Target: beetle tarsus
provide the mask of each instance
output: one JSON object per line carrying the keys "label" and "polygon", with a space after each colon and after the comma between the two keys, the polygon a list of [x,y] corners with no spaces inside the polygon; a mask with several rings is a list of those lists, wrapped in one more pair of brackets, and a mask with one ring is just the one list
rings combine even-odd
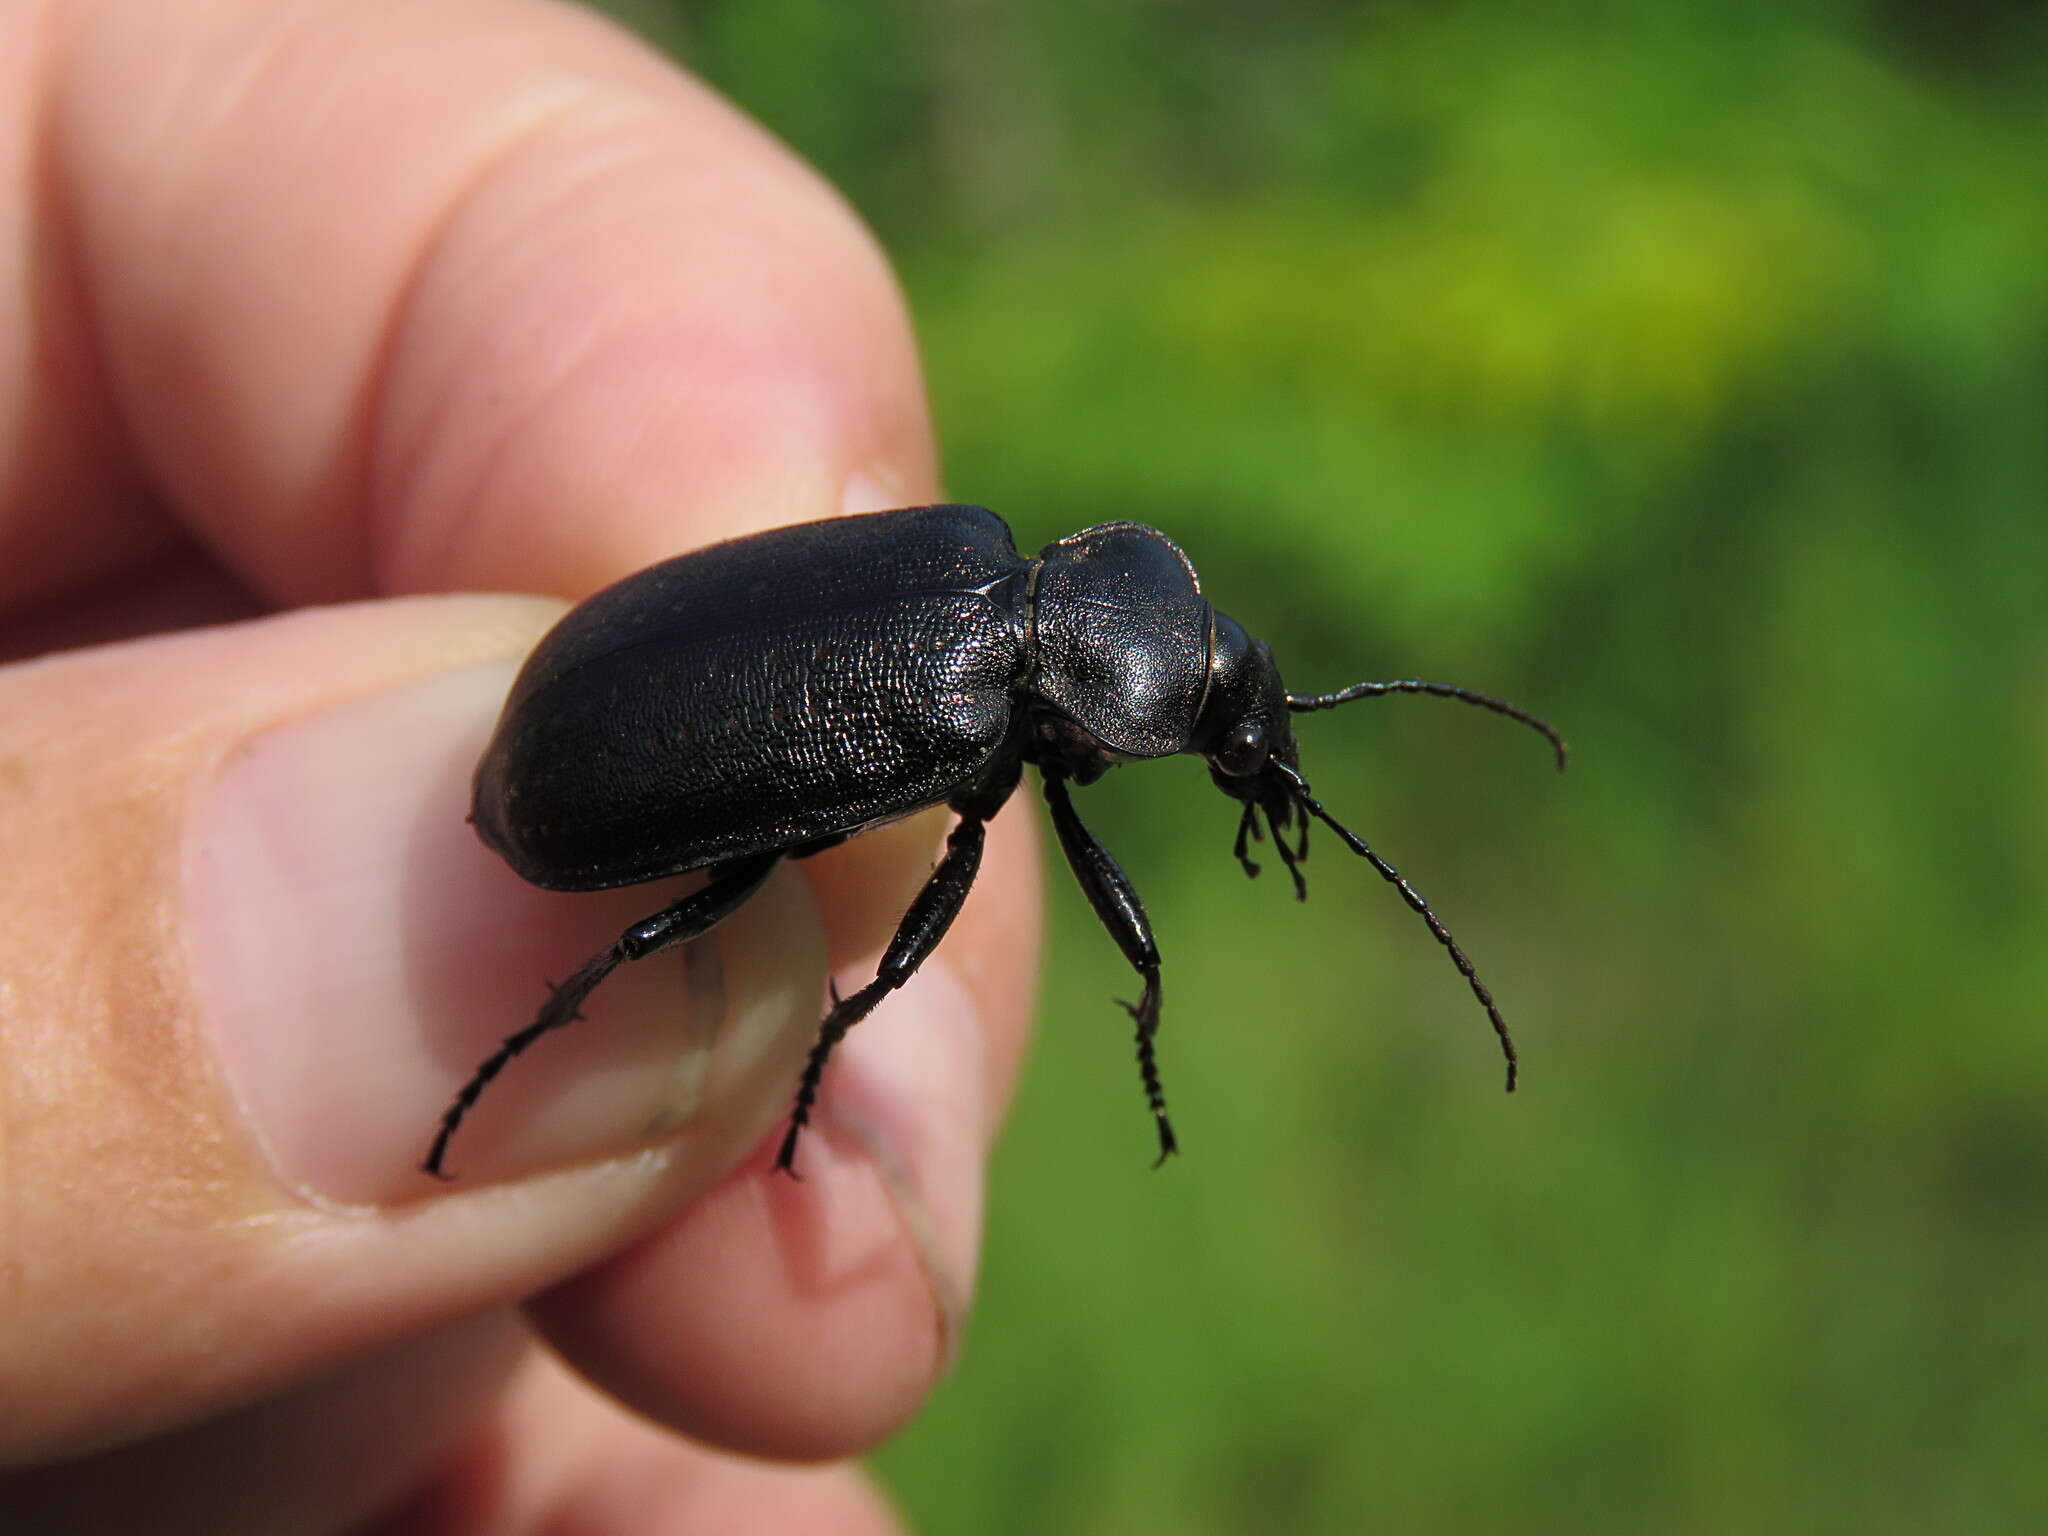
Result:
{"label": "beetle tarsus", "polygon": [[1151,1165],[1152,1170],[1156,1171],[1165,1166],[1168,1160],[1178,1153],[1177,1141],[1170,1122],[1162,1112],[1156,1119],[1159,1142],[1159,1154]]}
{"label": "beetle tarsus", "polygon": [[1154,1118],[1159,1142],[1159,1155],[1151,1166],[1156,1170],[1179,1150],[1167,1110],[1156,1059],[1155,1039],[1160,1016],[1160,989],[1156,972],[1146,978],[1147,986],[1138,1003],[1119,1002],[1135,1022],[1135,1041],[1141,1078],[1149,1109]]}
{"label": "beetle tarsus", "polygon": [[794,1166],[794,1158],[800,1127],[792,1116],[792,1121],[781,1143],[771,1171],[785,1175],[794,1182],[802,1183],[803,1179]]}

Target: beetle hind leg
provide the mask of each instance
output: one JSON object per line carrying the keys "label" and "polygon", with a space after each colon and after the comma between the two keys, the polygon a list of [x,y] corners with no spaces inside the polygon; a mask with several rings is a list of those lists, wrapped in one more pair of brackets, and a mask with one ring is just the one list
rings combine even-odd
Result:
{"label": "beetle hind leg", "polygon": [[582,1002],[617,966],[702,935],[738,908],[759,889],[781,855],[772,852],[714,867],[711,882],[631,927],[560,985],[550,984],[550,997],[533,1023],[505,1039],[499,1048],[482,1062],[445,1111],[422,1170],[437,1178],[452,1178],[443,1168],[446,1152],[454,1134],[485,1089],[510,1062],[546,1034],[579,1019]]}
{"label": "beetle hind leg", "polygon": [[803,1070],[787,1130],[773,1167],[795,1178],[794,1159],[798,1141],[813,1112],[826,1064],[838,1043],[890,993],[906,983],[941,940],[961,908],[977,874],[985,842],[986,815],[965,813],[947,839],[946,853],[909,908],[881,961],[875,981],[842,998],[834,981],[830,987],[834,1005],[822,1023]]}

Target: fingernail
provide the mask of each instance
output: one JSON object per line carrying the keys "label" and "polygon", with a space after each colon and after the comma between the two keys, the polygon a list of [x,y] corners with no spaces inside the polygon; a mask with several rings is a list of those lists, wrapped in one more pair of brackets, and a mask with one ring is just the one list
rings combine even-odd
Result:
{"label": "fingernail", "polygon": [[[254,737],[226,763],[195,807],[186,856],[187,921],[197,994],[228,1085],[281,1180],[318,1198],[368,1203],[432,1193],[439,1186],[418,1171],[445,1108],[499,1041],[532,1022],[555,982],[690,887],[693,877],[598,893],[548,893],[522,883],[467,826],[470,779],[516,667],[510,662],[452,673],[335,708]],[[743,909],[700,940],[622,967],[590,997],[580,1020],[537,1041],[488,1087],[451,1143],[446,1167],[467,1182],[498,1178],[674,1138],[715,1172],[738,1162],[781,1113],[815,1025],[826,956],[817,910],[802,880],[781,870]]]}
{"label": "fingernail", "polygon": [[[799,1147],[798,1165],[820,1204],[831,1203],[838,1224],[856,1232],[867,1225],[851,1216],[865,1203],[850,1189],[835,1194],[831,1185],[873,1179],[914,1251],[931,1293],[937,1340],[937,1365],[942,1371],[957,1351],[971,1299],[980,1243],[988,1120],[985,1030],[971,994],[945,960],[935,957],[851,1033],[832,1062],[814,1136]],[[873,964],[850,969],[838,979],[844,992],[872,978]]]}

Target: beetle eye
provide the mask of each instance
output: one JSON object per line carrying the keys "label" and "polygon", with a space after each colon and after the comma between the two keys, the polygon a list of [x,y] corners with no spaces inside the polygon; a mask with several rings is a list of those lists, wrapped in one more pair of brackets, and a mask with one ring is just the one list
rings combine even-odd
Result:
{"label": "beetle eye", "polygon": [[1245,720],[1234,726],[1224,739],[1212,760],[1224,773],[1233,777],[1249,776],[1263,767],[1267,757],[1266,737],[1262,725],[1256,720]]}

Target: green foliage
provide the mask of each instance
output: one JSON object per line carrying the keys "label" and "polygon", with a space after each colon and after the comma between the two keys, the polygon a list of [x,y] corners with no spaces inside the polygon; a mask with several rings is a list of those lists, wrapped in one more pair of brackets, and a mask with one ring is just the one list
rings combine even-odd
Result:
{"label": "green foliage", "polygon": [[955,494],[1002,509],[1028,541],[1124,515],[1158,523],[1188,547],[1218,602],[1272,642],[1296,687],[1439,675],[1519,698],[1568,728],[1575,771],[1556,782],[1533,739],[1468,711],[1395,700],[1305,722],[1305,766],[1325,799],[1418,879],[1500,992],[1525,1049],[1526,1090],[1502,1102],[1484,1022],[1428,937],[1369,872],[1322,839],[1305,908],[1272,875],[1247,888],[1227,856],[1232,819],[1193,762],[1112,776],[1083,805],[1150,903],[1168,961],[1165,1069],[1188,1155],[1156,1176],[1116,997],[1131,984],[1081,902],[1058,891],[1040,1048],[996,1172],[981,1308],[958,1376],[882,1465],[917,1522],[929,1531],[2020,1530],[2048,1520],[2043,1274],[2048,1272],[2048,875],[2048,28],[2036,6],[1414,4],[728,0],[664,22],[689,59],[845,186],[893,250],[920,320]]}

